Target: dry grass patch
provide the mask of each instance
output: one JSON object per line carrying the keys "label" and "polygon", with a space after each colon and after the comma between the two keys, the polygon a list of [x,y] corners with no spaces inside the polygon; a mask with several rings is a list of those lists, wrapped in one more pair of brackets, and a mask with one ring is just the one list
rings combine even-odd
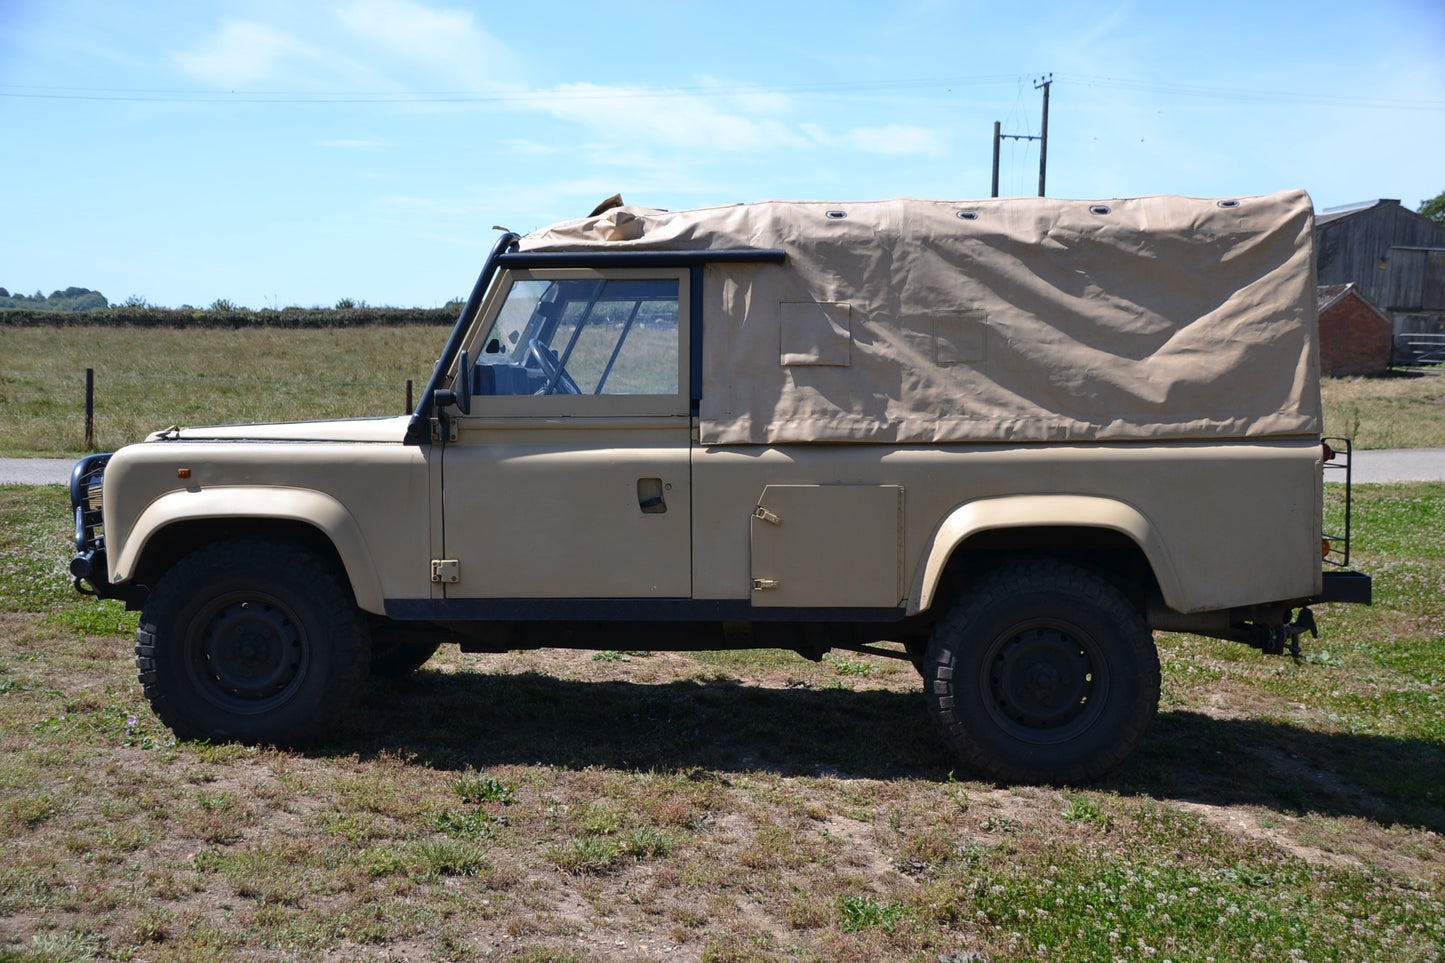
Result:
{"label": "dry grass patch", "polygon": [[859,655],[812,664],[788,653],[634,654],[615,659],[564,650],[468,657],[448,648],[410,680],[374,684],[357,714],[328,744],[303,753],[177,742],[149,715],[134,680],[127,615],[110,611],[94,620],[55,571],[66,556],[66,499],[59,489],[0,489],[0,961],[229,959],[328,960],[823,960],[1189,959],[1434,960],[1445,937],[1445,802],[1442,798],[1445,601],[1445,485],[1365,488],[1359,498],[1362,567],[1378,574],[1376,607],[1321,612],[1323,658],[1297,663],[1186,636],[1160,636],[1166,704],[1140,754],[1102,785],[1062,789],[1001,787],[972,780],[938,747],[908,665]]}
{"label": "dry grass patch", "polygon": [[1445,365],[1396,369],[1386,376],[1370,378],[1358,377],[1322,379],[1322,387],[1326,435],[1352,437],[1356,446],[1363,448],[1445,447]]}

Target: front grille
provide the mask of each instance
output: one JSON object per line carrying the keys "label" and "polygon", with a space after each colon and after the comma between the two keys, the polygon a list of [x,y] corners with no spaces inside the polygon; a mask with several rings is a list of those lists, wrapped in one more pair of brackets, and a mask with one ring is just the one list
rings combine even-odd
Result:
{"label": "front grille", "polygon": [[75,519],[75,544],[78,551],[83,553],[102,549],[104,543],[103,520],[103,476],[111,454],[107,453],[89,456],[80,460],[73,469],[70,483],[72,507]]}

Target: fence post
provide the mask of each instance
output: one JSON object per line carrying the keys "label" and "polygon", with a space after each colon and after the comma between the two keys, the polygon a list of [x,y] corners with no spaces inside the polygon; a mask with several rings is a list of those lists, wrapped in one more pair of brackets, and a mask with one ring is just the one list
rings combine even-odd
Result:
{"label": "fence post", "polygon": [[94,373],[93,368],[86,368],[85,397],[84,445],[86,451],[94,451]]}
{"label": "fence post", "polygon": [[413,379],[406,379],[405,386],[405,414],[409,415],[413,414],[414,409],[413,400]]}

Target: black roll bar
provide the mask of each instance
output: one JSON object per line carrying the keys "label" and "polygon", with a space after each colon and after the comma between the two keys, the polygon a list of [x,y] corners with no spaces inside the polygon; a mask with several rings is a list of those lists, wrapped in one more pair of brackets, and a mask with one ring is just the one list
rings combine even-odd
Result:
{"label": "black roll bar", "polygon": [[404,443],[410,445],[428,444],[431,439],[429,420],[432,412],[435,391],[439,388],[456,357],[468,329],[481,308],[482,302],[503,254],[518,243],[520,235],[508,231],[498,238],[479,275],[415,409],[407,428]]}

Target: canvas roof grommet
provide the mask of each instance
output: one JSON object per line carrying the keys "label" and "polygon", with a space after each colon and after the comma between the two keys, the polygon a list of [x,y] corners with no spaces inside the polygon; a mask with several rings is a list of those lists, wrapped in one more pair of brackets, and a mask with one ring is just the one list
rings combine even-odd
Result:
{"label": "canvas roof grommet", "polygon": [[1092,214],[1101,215],[1106,215],[1111,213],[1111,208],[1107,205],[1098,204],[1090,206],[1089,210]]}

